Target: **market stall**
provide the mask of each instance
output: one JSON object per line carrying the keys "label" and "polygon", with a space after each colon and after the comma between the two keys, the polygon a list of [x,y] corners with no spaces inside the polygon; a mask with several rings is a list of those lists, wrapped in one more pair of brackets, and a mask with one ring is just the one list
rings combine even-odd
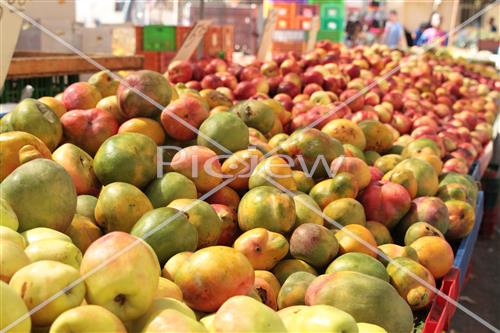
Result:
{"label": "market stall", "polygon": [[[499,123],[500,76],[491,59],[440,46],[441,39],[425,46],[398,50],[376,42],[357,46],[343,39],[347,13],[362,12],[341,1],[333,3],[266,2],[264,6],[253,4],[244,10],[224,10],[257,25],[253,10],[263,14],[259,47],[248,54],[237,52],[234,46],[244,34],[238,24],[226,24],[210,6],[211,17],[204,17],[203,6],[184,10],[201,18],[183,25],[149,24],[133,26],[135,55],[80,54],[17,52],[12,59],[2,93],[2,117],[0,121],[0,278],[1,317],[0,330],[7,332],[281,332],[440,333],[449,329],[458,310],[470,316],[477,328],[495,331],[495,319],[471,311],[459,299],[473,269],[471,263],[482,225],[493,231],[490,209],[497,204],[488,198],[495,189],[480,186],[494,155]],[[129,2],[118,12],[140,12],[137,3]],[[369,3],[368,13],[384,13],[385,6]],[[26,96],[26,85],[35,86],[31,96]],[[154,13],[162,13],[153,2]]]}

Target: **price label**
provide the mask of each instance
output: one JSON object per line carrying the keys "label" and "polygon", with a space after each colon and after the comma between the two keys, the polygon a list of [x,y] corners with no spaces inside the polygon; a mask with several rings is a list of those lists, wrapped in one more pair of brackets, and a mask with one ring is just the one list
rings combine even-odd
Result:
{"label": "price label", "polygon": [[0,53],[0,89],[3,88],[4,83],[15,48],[21,27],[22,19],[15,11],[23,11],[27,1],[25,0],[0,0],[0,38],[1,42]]}
{"label": "price label", "polygon": [[310,52],[313,50],[317,40],[317,35],[319,28],[320,24],[320,20],[319,16],[314,16],[311,21],[311,28],[309,32],[308,40],[307,45],[306,52]]}
{"label": "price label", "polygon": [[188,60],[196,49],[203,38],[207,30],[211,24],[213,20],[201,20],[197,22],[197,23],[190,32],[186,38],[184,42],[178,51],[173,61],[180,60]]}
{"label": "price label", "polygon": [[277,16],[277,11],[273,8],[269,13],[265,23],[264,29],[262,37],[257,56],[257,59],[263,61],[266,59],[267,54],[272,42],[272,34],[274,30],[276,24]]}

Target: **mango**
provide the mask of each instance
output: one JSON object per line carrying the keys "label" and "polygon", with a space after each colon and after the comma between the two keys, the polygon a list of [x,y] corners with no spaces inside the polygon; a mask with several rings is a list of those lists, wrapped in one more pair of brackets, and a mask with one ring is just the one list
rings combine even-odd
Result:
{"label": "mango", "polygon": [[289,245],[287,239],[281,234],[269,231],[263,228],[256,228],[245,232],[237,238],[233,245],[235,249],[245,255],[252,265],[254,269],[265,270],[271,270],[276,264],[278,262],[285,257],[289,249]]}
{"label": "mango", "polygon": [[[431,303],[435,296],[434,292],[431,288],[435,288],[435,281],[432,275],[424,266],[413,260],[403,257],[395,258],[395,259],[387,265],[387,272],[390,277],[390,283],[397,289],[399,293],[407,302],[413,310],[419,310],[427,307]],[[416,279],[417,277],[428,284],[424,284]]]}
{"label": "mango", "polygon": [[287,308],[287,307],[299,305],[305,305],[305,294],[307,289],[310,284],[317,276],[307,272],[295,272],[288,277],[283,285],[279,291],[277,298],[277,304],[279,309]]}
{"label": "mango", "polygon": [[337,258],[330,264],[326,270],[326,274],[342,271],[353,271],[376,277],[385,281],[389,282],[389,277],[383,264],[371,256],[361,253],[351,252],[353,253],[347,253],[342,255]]}
{"label": "mango", "polygon": [[405,301],[398,293],[397,290],[388,283],[378,278],[352,271],[342,271],[334,273],[318,276],[311,284],[308,288],[305,299],[307,305],[313,305],[324,304],[333,306],[348,313],[358,322],[364,322],[376,324],[389,332],[401,332],[410,333],[413,329],[413,315],[411,309]]}
{"label": "mango", "polygon": [[293,257],[297,259],[303,260],[313,266],[318,268],[323,267],[329,263],[338,253],[339,244],[332,232],[325,227],[317,224],[309,223],[301,225],[295,229],[290,239],[290,252]]}

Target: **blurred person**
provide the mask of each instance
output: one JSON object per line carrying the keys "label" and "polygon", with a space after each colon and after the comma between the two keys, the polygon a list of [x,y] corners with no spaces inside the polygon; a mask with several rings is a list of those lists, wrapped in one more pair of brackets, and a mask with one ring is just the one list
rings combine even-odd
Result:
{"label": "blurred person", "polygon": [[493,17],[490,18],[488,23],[490,28],[490,32],[494,33],[497,32],[497,26],[495,22],[495,18]]}
{"label": "blurred person", "polygon": [[386,24],[383,37],[383,42],[391,48],[398,48],[406,45],[406,41],[405,38],[403,25],[399,22],[397,10],[390,10],[388,20]]}
{"label": "blurred person", "polygon": [[360,35],[361,35],[362,31],[362,25],[359,19],[359,15],[356,13],[352,13],[349,17],[348,21],[345,28],[346,36],[346,40],[349,46],[354,46],[358,44]]}
{"label": "blurred person", "polygon": [[415,45],[421,45],[420,42],[420,38],[423,32],[430,27],[430,26],[429,22],[422,22],[416,30],[414,36]]}
{"label": "blurred person", "polygon": [[447,43],[446,32],[441,28],[442,24],[442,16],[437,12],[432,12],[430,20],[430,27],[423,31],[418,41],[418,45],[422,45],[429,44],[433,45],[439,41],[440,46],[446,46]]}

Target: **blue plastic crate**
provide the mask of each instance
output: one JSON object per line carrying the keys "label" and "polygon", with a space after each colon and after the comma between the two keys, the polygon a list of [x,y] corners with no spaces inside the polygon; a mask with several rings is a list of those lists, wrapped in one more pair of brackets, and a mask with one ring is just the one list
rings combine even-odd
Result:
{"label": "blue plastic crate", "polygon": [[481,177],[480,164],[478,160],[474,161],[469,171],[469,173],[474,180],[476,181],[480,181]]}
{"label": "blue plastic crate", "polygon": [[475,212],[475,221],[474,226],[472,230],[469,235],[464,238],[461,242],[455,255],[453,266],[458,268],[460,271],[460,288],[463,288],[464,284],[464,281],[470,261],[478,235],[484,211],[484,192],[479,190]]}

